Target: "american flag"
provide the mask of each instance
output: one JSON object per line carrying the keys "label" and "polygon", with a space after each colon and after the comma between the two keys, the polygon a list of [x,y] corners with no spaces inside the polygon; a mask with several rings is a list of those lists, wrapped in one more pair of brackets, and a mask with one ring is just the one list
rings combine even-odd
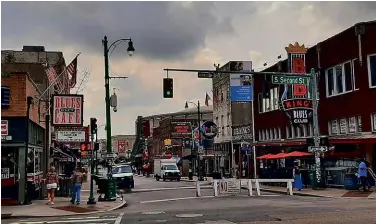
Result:
{"label": "american flag", "polygon": [[78,54],[73,60],[66,68],[66,70],[70,76],[69,82],[69,86],[70,88],[74,88],[76,84],[77,80],[77,62]]}
{"label": "american flag", "polygon": [[55,80],[59,78],[56,73],[55,69],[51,66],[47,66],[47,68],[45,68],[45,71],[47,75],[49,82],[51,86],[56,86],[59,93],[63,88],[63,87],[60,81],[59,83],[59,80]]}
{"label": "american flag", "polygon": [[206,91],[205,104],[207,106],[209,106],[209,100],[211,100],[211,99],[208,93]]}

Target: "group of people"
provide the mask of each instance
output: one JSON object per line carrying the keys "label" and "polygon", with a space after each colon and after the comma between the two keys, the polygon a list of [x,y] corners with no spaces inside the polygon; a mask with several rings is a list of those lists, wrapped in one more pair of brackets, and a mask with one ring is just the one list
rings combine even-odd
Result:
{"label": "group of people", "polygon": [[[47,190],[47,195],[48,199],[46,203],[46,204],[51,205],[52,205],[56,202],[54,201],[56,192],[59,188],[59,177],[57,173],[55,171],[55,167],[51,166],[44,180],[46,184]],[[84,177],[84,175],[80,168],[76,168],[71,177],[72,186],[71,193],[72,197],[71,199],[71,203],[79,205],[80,203],[81,190]]]}

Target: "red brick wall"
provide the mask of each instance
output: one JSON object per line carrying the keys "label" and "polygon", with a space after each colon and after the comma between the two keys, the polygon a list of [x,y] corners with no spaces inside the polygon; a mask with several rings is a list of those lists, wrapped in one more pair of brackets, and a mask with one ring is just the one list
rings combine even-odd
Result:
{"label": "red brick wall", "polygon": [[[8,109],[2,109],[2,117],[27,117],[27,96],[33,96],[35,104],[31,106],[30,111],[30,119],[44,128],[46,123],[39,121],[44,121],[44,114],[46,113],[45,102],[40,102],[40,105],[36,102],[40,95],[37,89],[33,84],[27,73],[19,73],[15,74],[11,74],[10,77],[2,77],[1,82],[2,80],[1,86],[10,86],[10,105]],[[40,108],[38,111],[38,106]]]}

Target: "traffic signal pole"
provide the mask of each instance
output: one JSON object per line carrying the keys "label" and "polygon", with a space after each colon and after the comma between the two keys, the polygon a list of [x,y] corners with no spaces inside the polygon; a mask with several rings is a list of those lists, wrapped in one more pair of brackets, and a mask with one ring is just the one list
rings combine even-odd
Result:
{"label": "traffic signal pole", "polygon": [[[90,195],[88,199],[87,204],[96,204],[96,202],[94,196],[94,180],[93,175],[95,171],[94,170],[94,128],[91,124],[91,157],[91,161],[90,182]],[[92,120],[94,118],[91,118],[91,122]]]}
{"label": "traffic signal pole", "polygon": [[[317,76],[315,70],[312,68],[308,74],[289,73],[273,72],[265,72],[243,71],[229,71],[207,70],[181,69],[169,69],[167,68],[163,70],[167,72],[185,72],[206,73],[210,73],[218,75],[227,74],[249,74],[255,76],[259,75],[270,76],[276,75],[290,77],[298,77],[305,78],[309,79],[312,86],[311,90],[311,94],[313,103],[313,118],[314,140],[315,149],[311,151],[314,153],[315,157],[316,174],[317,182],[320,183],[321,181],[321,155],[326,150],[320,149],[320,134],[319,130],[318,109],[318,99],[317,95],[318,91],[317,80]],[[283,83],[286,84],[295,84],[293,83]],[[254,168],[256,168],[256,164],[254,164]],[[254,112],[253,114],[253,118],[254,120]],[[256,154],[254,151],[254,157]]]}

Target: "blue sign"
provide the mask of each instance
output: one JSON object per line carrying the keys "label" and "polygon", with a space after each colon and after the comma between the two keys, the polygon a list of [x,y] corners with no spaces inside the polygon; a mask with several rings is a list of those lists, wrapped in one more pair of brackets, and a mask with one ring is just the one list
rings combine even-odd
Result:
{"label": "blue sign", "polygon": [[10,88],[5,86],[2,86],[1,89],[1,108],[8,108],[10,104]]}
{"label": "blue sign", "polygon": [[230,91],[231,101],[234,102],[249,102],[253,101],[253,86],[231,86],[230,89],[231,93]]}

